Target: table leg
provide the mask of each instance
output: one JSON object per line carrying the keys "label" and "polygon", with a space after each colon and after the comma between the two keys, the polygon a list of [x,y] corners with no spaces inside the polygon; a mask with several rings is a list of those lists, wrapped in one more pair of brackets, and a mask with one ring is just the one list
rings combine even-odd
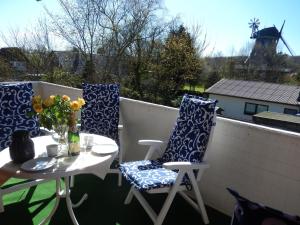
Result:
{"label": "table leg", "polygon": [[39,224],[41,225],[46,224],[49,220],[54,214],[56,211],[60,201],[60,199],[62,196],[61,186],[60,179],[56,179],[56,197],[55,204],[49,215]]}
{"label": "table leg", "polygon": [[86,194],[83,195],[83,196],[78,203],[74,204],[72,202],[70,196],[70,177],[66,177],[64,178],[65,184],[65,189],[63,190],[62,191],[60,179],[56,179],[56,197],[55,204],[49,215],[38,225],[43,225],[47,223],[51,218],[53,216],[57,209],[61,198],[65,198],[66,200],[67,208],[70,216],[74,225],[79,225],[74,213],[73,208],[80,206],[83,202],[83,201],[87,199],[88,195]]}
{"label": "table leg", "polygon": [[76,218],[73,210],[73,206],[72,202],[70,198],[70,184],[69,177],[66,177],[64,178],[65,182],[65,188],[66,202],[69,214],[71,218],[74,225],[79,225],[79,224]]}

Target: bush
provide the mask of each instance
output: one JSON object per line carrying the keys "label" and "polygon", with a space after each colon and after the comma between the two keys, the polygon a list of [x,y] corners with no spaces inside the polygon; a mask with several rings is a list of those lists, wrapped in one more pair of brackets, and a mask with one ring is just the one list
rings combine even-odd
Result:
{"label": "bush", "polygon": [[80,75],[72,74],[61,69],[54,69],[54,72],[46,75],[40,80],[44,81],[57,84],[74,87],[81,87],[82,79],[82,78]]}

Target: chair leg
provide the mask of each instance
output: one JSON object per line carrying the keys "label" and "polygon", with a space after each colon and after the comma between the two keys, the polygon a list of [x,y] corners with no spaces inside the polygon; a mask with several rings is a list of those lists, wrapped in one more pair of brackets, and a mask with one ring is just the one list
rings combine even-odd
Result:
{"label": "chair leg", "polygon": [[131,187],[129,192],[128,193],[128,194],[124,202],[124,204],[128,204],[131,203],[133,196],[133,191],[134,187]]}
{"label": "chair leg", "polygon": [[118,174],[118,186],[120,187],[122,184],[122,175],[120,171]]}
{"label": "chair leg", "polygon": [[188,175],[192,184],[194,192],[196,196],[196,198],[199,208],[201,212],[201,214],[203,221],[205,224],[209,224],[209,220],[207,214],[203,200],[199,190],[197,182],[196,182],[194,174],[190,171],[188,171]]}
{"label": "chair leg", "polygon": [[154,224],[155,225],[160,225],[162,224],[174,198],[178,190],[178,188],[182,180],[183,176],[183,174],[179,174],[174,185],[171,188],[169,193],[161,210]]}
{"label": "chair leg", "polygon": [[[132,192],[144,209],[154,223],[156,225],[157,219],[158,218],[156,213],[155,212],[151,207],[149,204],[138,190],[134,189],[133,188]],[[160,222],[159,224],[161,224]]]}
{"label": "chair leg", "polygon": [[70,179],[70,187],[73,188],[74,186],[75,180],[75,176],[71,176]]}

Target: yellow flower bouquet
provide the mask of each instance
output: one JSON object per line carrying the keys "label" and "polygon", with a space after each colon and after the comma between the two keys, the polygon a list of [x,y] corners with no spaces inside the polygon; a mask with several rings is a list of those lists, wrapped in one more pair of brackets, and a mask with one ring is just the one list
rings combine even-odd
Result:
{"label": "yellow flower bouquet", "polygon": [[68,153],[71,155],[75,155],[79,154],[80,150],[80,142],[79,133],[76,127],[77,121],[77,117],[76,113],[80,110],[85,103],[84,99],[80,98],[76,100],[71,101],[70,97],[66,95],[52,95],[45,99],[42,99],[41,96],[34,96],[32,102],[32,106],[34,110],[34,114],[38,116],[40,124],[40,126],[47,128],[49,130],[53,130],[57,133],[58,137],[57,138],[59,143],[63,144],[67,143],[66,138],[67,133],[68,135]]}
{"label": "yellow flower bouquet", "polygon": [[35,113],[39,119],[40,125],[50,130],[57,126],[62,125],[74,126],[76,123],[76,118],[75,113],[80,110],[85,103],[84,99],[78,98],[77,100],[71,101],[70,97],[66,95],[52,95],[45,99],[42,99],[41,96],[34,96],[32,101],[32,105]]}

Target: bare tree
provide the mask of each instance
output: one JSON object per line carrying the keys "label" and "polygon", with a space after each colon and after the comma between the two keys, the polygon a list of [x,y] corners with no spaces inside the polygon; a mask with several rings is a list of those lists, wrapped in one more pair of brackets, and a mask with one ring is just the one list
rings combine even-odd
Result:
{"label": "bare tree", "polygon": [[[52,31],[67,41],[72,46],[79,50],[84,57],[87,63],[88,60],[93,66],[94,61],[93,56],[97,49],[99,45],[101,38],[102,34],[98,27],[101,16],[95,6],[94,1],[90,0],[78,0],[74,1],[66,0],[58,0],[63,11],[62,15],[58,14],[54,14],[45,7],[46,12],[50,16],[52,23]],[[89,77],[85,77],[92,82],[94,74],[89,74]]]}
{"label": "bare tree", "polygon": [[192,24],[191,26],[187,28],[187,29],[190,34],[193,41],[195,47],[199,56],[203,56],[204,52],[206,51],[209,46],[209,43],[207,39],[207,34],[208,33],[204,32],[202,25],[198,24]]}
{"label": "bare tree", "polygon": [[[94,62],[94,54],[98,51],[104,56],[104,74],[108,74],[115,73],[111,70],[117,67],[116,74],[120,79],[121,69],[121,60],[128,48],[142,32],[155,14],[155,12],[161,8],[160,4],[160,0],[83,0],[58,0],[63,11],[61,15],[52,13],[46,9],[48,14],[52,20],[53,29],[58,35],[62,37],[73,46],[80,50],[81,54],[85,56],[86,60],[91,62],[91,66]],[[89,80],[95,80],[95,77],[90,78]]]}
{"label": "bare tree", "polygon": [[13,27],[15,28],[10,27],[6,33],[2,32],[0,34],[2,40],[7,46],[12,47],[17,47],[23,49],[25,49],[27,45],[28,41],[28,37],[27,32],[22,32],[19,27]]}
{"label": "bare tree", "polygon": [[26,57],[27,68],[27,72],[32,73],[38,74],[48,72],[51,66],[49,65],[52,61],[52,56],[51,52],[53,49],[52,33],[49,30],[49,26],[47,20],[44,18],[38,20],[36,24],[33,25],[31,29],[27,28],[22,31],[17,27],[8,29],[7,34],[1,33],[1,37],[5,44],[10,47],[15,47],[22,51]]}
{"label": "bare tree", "polygon": [[245,46],[242,46],[238,52],[238,55],[241,56],[250,56],[250,54],[254,45],[254,42],[247,42],[243,45]]}

